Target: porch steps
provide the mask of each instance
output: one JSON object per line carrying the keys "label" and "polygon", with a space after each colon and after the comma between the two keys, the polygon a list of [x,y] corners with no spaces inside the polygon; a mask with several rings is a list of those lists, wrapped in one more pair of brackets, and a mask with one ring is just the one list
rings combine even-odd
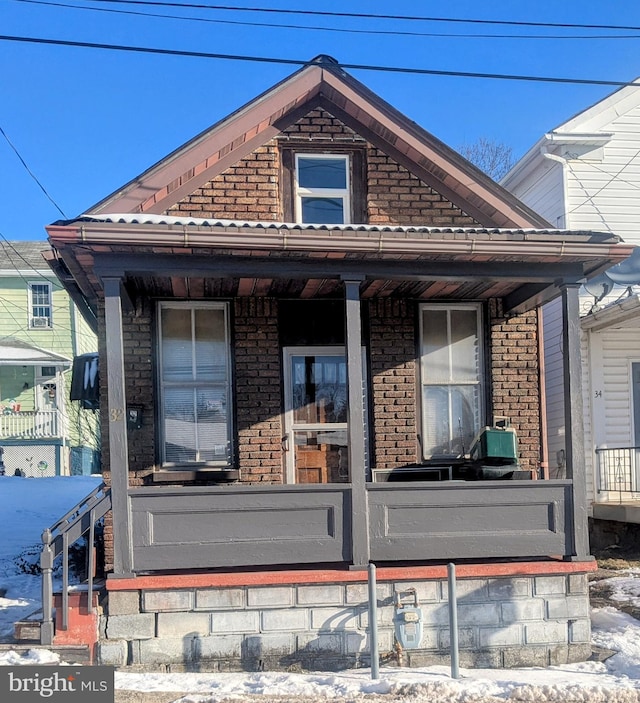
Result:
{"label": "porch steps", "polygon": [[14,639],[16,642],[35,643],[39,643],[41,638],[42,610],[39,609],[23,619],[14,623]]}
{"label": "porch steps", "polygon": [[42,619],[42,610],[38,609],[25,618],[14,623],[14,632],[13,637],[5,637],[0,643],[0,654],[12,651],[23,657],[35,650],[49,651],[58,654],[62,662],[87,665],[92,663],[92,650],[89,645],[81,644],[72,645],[62,644],[44,645],[40,644]]}

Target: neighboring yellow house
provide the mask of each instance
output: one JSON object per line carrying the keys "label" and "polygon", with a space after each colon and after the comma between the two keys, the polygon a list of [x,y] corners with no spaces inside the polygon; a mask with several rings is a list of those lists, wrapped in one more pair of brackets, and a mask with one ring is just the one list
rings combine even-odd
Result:
{"label": "neighboring yellow house", "polygon": [[80,403],[70,401],[71,371],[74,357],[97,350],[96,336],[44,259],[43,252],[50,252],[48,242],[0,241],[0,449],[0,473],[4,469],[5,475],[48,476],[99,471],[98,451],[99,447],[97,412],[83,408]]}

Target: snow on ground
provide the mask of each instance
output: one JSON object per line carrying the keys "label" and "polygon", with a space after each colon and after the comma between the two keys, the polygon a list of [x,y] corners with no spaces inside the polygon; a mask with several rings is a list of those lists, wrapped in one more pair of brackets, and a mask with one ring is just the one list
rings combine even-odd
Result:
{"label": "snow on ground", "polygon": [[39,564],[39,556],[42,546],[41,534],[45,529],[51,526],[100,484],[102,480],[100,476],[84,476],[37,478],[26,478],[11,476],[0,476],[0,640],[13,633],[13,623],[28,616],[40,607],[41,599],[41,578],[32,572],[32,567]]}
{"label": "snow on ground", "polygon": [[[372,680],[369,669],[301,674],[277,672],[237,673],[184,673],[162,674],[115,671],[116,690],[139,692],[175,692],[174,700],[180,699],[187,703],[215,703],[227,699],[243,700],[249,696],[297,698],[301,701],[376,700],[410,701],[414,703],[548,703],[640,703],[640,622],[612,606],[592,610],[593,644],[617,652],[604,662],[587,662],[557,667],[501,670],[461,669],[459,680],[453,680],[449,667],[435,666],[418,669],[381,667],[379,680]],[[100,477],[88,476],[28,479],[0,476],[0,592],[7,591],[0,599],[0,636],[12,634],[13,622],[36,609],[40,601],[40,578],[29,572],[28,564],[37,562],[41,533],[100,483]],[[608,580],[612,601],[640,605],[640,571],[628,570]],[[13,650],[0,652],[0,665],[64,663],[51,651],[33,649],[24,656]]]}

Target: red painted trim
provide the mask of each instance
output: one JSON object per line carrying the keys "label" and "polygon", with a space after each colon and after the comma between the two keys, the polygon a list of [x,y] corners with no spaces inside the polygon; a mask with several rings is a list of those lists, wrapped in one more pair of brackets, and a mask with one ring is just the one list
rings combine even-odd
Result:
{"label": "red painted trim", "polygon": [[[225,587],[366,582],[368,577],[367,570],[330,570],[299,570],[215,573],[187,573],[167,575],[150,575],[126,578],[109,577],[106,582],[107,591],[154,590],[190,588]],[[594,561],[572,562],[538,562],[475,564],[456,565],[456,577],[461,578],[476,578],[489,577],[580,574],[595,571],[598,564]],[[447,579],[447,565],[436,566],[381,567],[376,570],[377,581]]]}

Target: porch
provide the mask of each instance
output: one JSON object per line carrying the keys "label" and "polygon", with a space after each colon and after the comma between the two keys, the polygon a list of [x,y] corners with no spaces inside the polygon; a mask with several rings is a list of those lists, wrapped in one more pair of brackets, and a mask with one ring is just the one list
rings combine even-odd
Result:
{"label": "porch", "polygon": [[[131,509],[131,572],[268,567],[326,565],[341,566],[406,562],[444,562],[453,560],[556,557],[570,558],[576,554],[572,525],[575,518],[572,497],[572,481],[546,481],[414,482],[409,484],[313,485],[131,488],[128,493]],[[364,511],[353,510],[360,503]]]}
{"label": "porch", "polygon": [[25,439],[29,440],[36,439],[54,438],[60,436],[61,421],[58,410],[41,410],[27,411],[6,409],[0,415],[0,439]]}
{"label": "porch", "polygon": [[[253,223],[132,222],[127,215],[49,228],[51,237],[69,269],[86,271],[85,294],[103,321],[104,339],[100,357],[108,376],[105,415],[109,421],[109,466],[105,474],[112,488],[112,502],[113,578],[177,570],[257,568],[320,564],[363,570],[368,563],[440,562],[449,560],[558,559],[589,561],[580,368],[578,290],[581,279],[607,264],[614,251],[606,236],[594,234],[473,230],[461,232],[428,228],[269,226]],[[372,483],[374,472],[414,464],[443,465],[425,455],[438,453],[438,438],[427,437],[442,406],[424,400],[440,381],[425,390],[420,380],[429,346],[422,332],[426,319],[435,328],[444,305],[464,311],[467,367],[479,381],[457,395],[472,400],[475,431],[504,415],[512,415],[523,442],[524,469],[543,480],[465,480],[454,472],[440,481]],[[219,320],[217,344],[234,354],[234,374],[227,374],[229,395],[211,392],[202,407],[203,429],[211,438],[210,467],[175,459],[174,427],[156,392],[158,341],[152,330],[179,317],[187,305]],[[341,346],[345,399],[333,425],[337,469],[327,462],[326,475],[304,484],[300,467],[287,468],[288,443],[297,449],[296,429],[320,444],[318,419],[287,427],[286,413],[303,405],[288,405],[287,384],[293,377],[286,352],[292,345]],[[542,469],[545,452],[540,440],[539,354],[535,308],[558,295],[562,300],[567,479],[550,482]],[[299,334],[310,314],[289,315],[292,301],[301,306],[322,299],[340,303],[319,337],[308,339]],[[450,444],[460,419],[449,412],[446,455],[467,455],[471,444]],[[143,396],[142,425],[131,423],[130,403]],[[233,333],[225,343],[225,315],[233,319]],[[83,261],[76,260],[75,239],[83,240]],[[218,439],[223,421],[228,429],[226,444]]]}

